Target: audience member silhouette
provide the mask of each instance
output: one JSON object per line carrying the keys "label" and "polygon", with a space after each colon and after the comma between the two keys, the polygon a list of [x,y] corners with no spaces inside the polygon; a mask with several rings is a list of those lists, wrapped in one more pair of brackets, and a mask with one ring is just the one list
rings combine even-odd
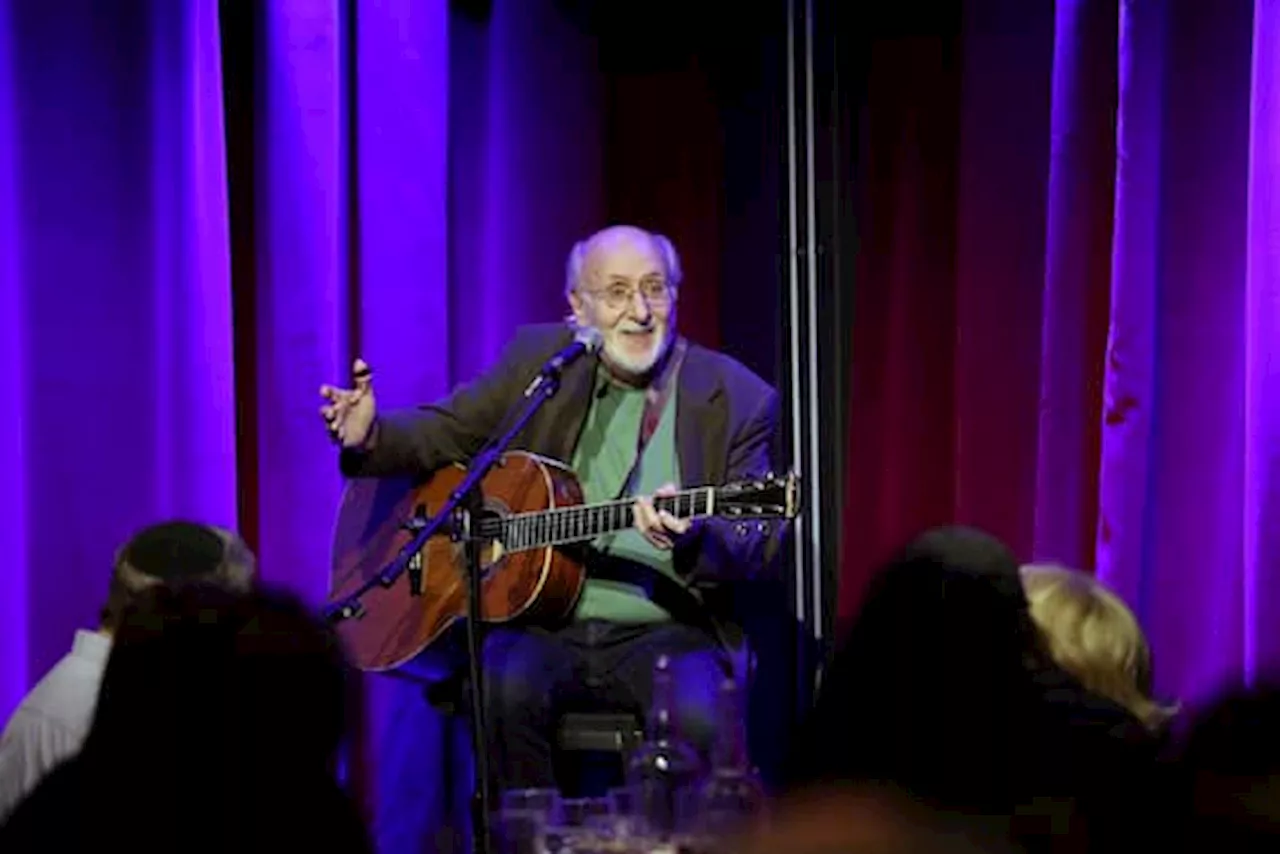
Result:
{"label": "audience member silhouette", "polygon": [[0,822],[51,770],[79,751],[92,722],[101,682],[119,620],[137,596],[158,585],[199,582],[215,583],[237,590],[249,590],[256,581],[256,557],[237,534],[219,527],[182,520],[166,520],[138,530],[116,553],[97,628],[77,628],[70,650],[36,683],[19,704],[0,735]]}
{"label": "audience member silhouette", "polygon": [[1193,720],[1182,753],[1175,797],[1168,803],[1168,812],[1181,818],[1173,823],[1174,833],[1170,841],[1187,847],[1225,851],[1275,850],[1280,834],[1280,683],[1228,693]]}
{"label": "audience member silhouette", "polygon": [[736,854],[872,854],[1020,854],[1019,849],[1006,841],[970,837],[938,815],[896,792],[853,788],[809,793],[781,805],[765,825],[755,828],[722,850]]}
{"label": "audience member silhouette", "polygon": [[125,615],[106,669],[96,715],[81,753],[53,772],[14,813],[0,834],[0,851],[95,850],[120,842],[135,852],[285,851],[364,852],[370,848],[355,809],[333,779],[332,764],[344,730],[344,672],[336,639],[291,598],[265,593],[242,595],[204,584],[153,590]]}
{"label": "audience member silhouette", "polygon": [[1152,763],[1150,735],[1128,710],[1091,693],[1053,663],[1029,612],[1016,558],[1001,542],[980,531],[962,527],[932,529],[909,544],[871,583],[857,619],[829,667],[816,706],[804,726],[790,775],[796,788],[854,782],[892,786],[941,811],[970,816],[1015,817],[1010,826],[1039,834],[1065,834],[1068,829],[1052,821],[1071,817],[1073,834],[1092,830],[1100,840],[1122,831],[1115,807],[1120,787],[1137,786]]}
{"label": "audience member silhouette", "polygon": [[918,797],[938,804],[980,812],[1005,813],[1016,798],[1011,757],[1036,695],[1025,664],[1035,648],[1035,631],[1026,614],[1016,573],[1018,564],[999,542],[963,528],[931,532],[915,541],[872,580],[855,623],[827,671],[819,698],[804,730],[806,743],[796,752],[796,782],[872,781],[897,785]]}

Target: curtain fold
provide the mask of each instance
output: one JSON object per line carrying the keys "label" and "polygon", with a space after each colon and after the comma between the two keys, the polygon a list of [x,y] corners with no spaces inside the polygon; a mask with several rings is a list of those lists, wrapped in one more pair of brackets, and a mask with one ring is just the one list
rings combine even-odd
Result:
{"label": "curtain fold", "polygon": [[254,291],[256,328],[240,332],[255,337],[257,471],[253,473],[257,507],[258,552],[266,581],[289,586],[318,606],[327,591],[329,540],[340,484],[331,444],[317,420],[319,384],[349,378],[349,254],[348,219],[352,214],[347,189],[349,104],[342,70],[347,57],[340,0],[283,0],[263,5],[255,136],[256,181],[257,275]]}
{"label": "curtain fold", "polygon": [[928,20],[936,29],[870,45],[865,102],[857,122],[865,136],[857,211],[860,249],[856,261],[850,373],[849,434],[837,623],[846,623],[855,613],[862,589],[880,560],[920,526],[946,523],[952,516],[954,489],[949,473],[954,470],[952,367],[947,357],[954,348],[956,303],[953,287],[956,259],[955,213],[958,176],[954,150],[959,138],[959,39],[948,32],[948,21]]}
{"label": "curtain fold", "polygon": [[1107,323],[1115,177],[1118,15],[1115,0],[1079,0],[1056,3],[1048,156],[1049,160],[1041,330],[1037,465],[1033,554],[1080,567],[1092,567],[1097,528],[1102,388]]}
{"label": "curtain fold", "polygon": [[0,527],[0,553],[7,555],[16,571],[0,572],[0,624],[6,627],[6,642],[0,646],[0,716],[7,717],[28,689],[32,615],[28,611],[29,586],[26,569],[30,554],[27,461],[27,408],[30,395],[26,354],[26,305],[22,275],[23,236],[19,188],[21,155],[18,149],[20,126],[17,119],[19,67],[16,58],[17,32],[10,2],[0,3],[0,248],[0,365],[0,387],[5,389],[11,406],[8,417],[0,418],[0,471],[4,472],[5,487],[0,492],[0,513],[8,522]]}
{"label": "curtain fold", "polygon": [[[1151,60],[1162,70],[1153,89],[1121,87],[1119,119],[1127,122],[1131,111],[1155,122],[1131,128],[1159,151],[1155,181],[1135,186],[1122,183],[1117,192],[1117,208],[1133,204],[1154,222],[1154,231],[1132,251],[1152,253],[1147,270],[1132,284],[1149,297],[1115,303],[1111,320],[1118,328],[1141,329],[1143,338],[1108,356],[1108,379],[1121,384],[1135,359],[1139,378],[1128,383],[1135,407],[1149,421],[1141,444],[1123,429],[1126,415],[1113,410],[1104,428],[1104,443],[1120,430],[1119,459],[1146,458],[1145,494],[1121,529],[1108,514],[1107,525],[1119,538],[1139,541],[1140,559],[1109,563],[1101,576],[1122,591],[1141,614],[1157,655],[1163,662],[1162,686],[1189,700],[1216,688],[1218,680],[1243,676],[1242,641],[1245,632],[1243,555],[1245,322],[1245,261],[1247,250],[1248,133],[1251,100],[1252,3],[1203,4],[1176,2],[1150,8],[1128,3],[1130,41],[1120,42],[1121,63],[1131,49],[1135,65]],[[1122,275],[1112,279],[1112,288],[1125,289],[1131,283]],[[1143,39],[1143,28],[1160,31],[1162,38]],[[1103,485],[1103,513],[1108,513],[1111,497]],[[1130,251],[1118,235],[1114,251]]]}
{"label": "curtain fold", "polygon": [[1280,2],[1265,0],[1256,4],[1253,25],[1252,103],[1251,107],[1246,318],[1245,461],[1244,566],[1245,612],[1244,667],[1246,678],[1254,678],[1264,666],[1280,666],[1280,567],[1280,416],[1280,298]]}
{"label": "curtain fold", "polygon": [[443,0],[381,0],[358,5],[354,28],[356,90],[351,181],[355,198],[356,237],[352,307],[358,318],[352,329],[351,353],[362,355],[377,371],[377,392],[381,405],[410,406],[447,392],[454,377],[450,358],[451,310],[458,298],[449,284],[449,97],[450,81],[449,4]]}
{"label": "curtain fold", "polygon": [[1101,452],[1097,560],[1097,575],[1131,603],[1141,598],[1136,575],[1122,576],[1123,567],[1140,567],[1144,560],[1144,509],[1149,499],[1151,460],[1143,450],[1151,440],[1153,425],[1148,401],[1155,365],[1154,328],[1142,319],[1154,313],[1159,272],[1156,253],[1162,151],[1157,134],[1163,121],[1164,31],[1161,10],[1154,4],[1121,3],[1119,12],[1118,57],[1118,94],[1126,109],[1116,112],[1117,144],[1111,274],[1109,279],[1110,307]]}
{"label": "curtain fold", "polygon": [[[957,233],[955,293],[956,329],[953,369],[955,468],[955,515],[999,534],[1020,552],[1030,548],[1033,530],[1040,368],[1042,289],[1046,235],[1045,210],[1049,164],[1050,101],[1054,50],[1054,3],[1043,0],[986,0],[965,5],[962,23],[958,188],[955,226]],[[1001,477],[991,477],[990,465],[997,458],[1006,467]]]}
{"label": "curtain fold", "polygon": [[217,0],[194,0],[180,4],[151,5],[153,32],[150,78],[153,98],[151,215],[154,226],[151,241],[154,312],[150,334],[156,354],[151,406],[156,418],[153,449],[158,504],[166,513],[215,520],[227,526],[236,524],[235,431],[225,414],[235,398],[232,331],[229,216]]}
{"label": "curtain fold", "polygon": [[467,379],[489,366],[517,326],[532,321],[555,321],[565,316],[564,278],[565,260],[572,243],[602,223],[604,173],[600,146],[602,95],[592,38],[563,19],[554,3],[495,0],[486,15],[453,13],[448,26],[451,59],[448,89],[449,157],[448,179],[449,327],[449,384]]}
{"label": "curtain fold", "polygon": [[870,82],[862,119],[870,140],[860,176],[862,246],[855,309],[848,510],[840,613],[847,619],[876,564],[915,530],[947,520],[980,525],[1005,538],[1025,559],[1059,561],[1095,571],[1138,611],[1156,652],[1160,690],[1191,701],[1280,664],[1280,641],[1272,627],[1280,596],[1280,553],[1269,517],[1276,501],[1275,263],[1274,3],[1152,3],[1081,0],[1051,4],[974,0],[958,22],[937,16],[915,22],[912,37],[883,40],[872,49]]}
{"label": "curtain fold", "polygon": [[75,628],[95,625],[114,551],[130,532],[158,518],[187,515],[234,527],[237,483],[233,424],[225,415],[233,407],[225,163],[218,62],[218,9],[214,2],[104,6],[83,0],[55,4],[5,3],[0,152],[3,304],[0,361],[14,411],[6,419],[3,514],[9,570],[3,573],[5,606],[26,613],[7,623],[1,715],[7,715],[25,687],[64,653]]}

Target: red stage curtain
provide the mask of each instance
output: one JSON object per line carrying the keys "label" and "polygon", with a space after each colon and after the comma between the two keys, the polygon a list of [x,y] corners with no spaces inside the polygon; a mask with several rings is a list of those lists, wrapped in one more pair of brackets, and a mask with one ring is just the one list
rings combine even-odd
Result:
{"label": "red stage curtain", "polygon": [[608,82],[605,159],[608,215],[612,222],[630,222],[665,233],[681,253],[686,286],[682,290],[679,307],[681,330],[693,340],[713,348],[720,345],[720,292],[724,170],[720,119],[708,76],[695,60],[689,59],[670,70],[621,73],[611,76]]}

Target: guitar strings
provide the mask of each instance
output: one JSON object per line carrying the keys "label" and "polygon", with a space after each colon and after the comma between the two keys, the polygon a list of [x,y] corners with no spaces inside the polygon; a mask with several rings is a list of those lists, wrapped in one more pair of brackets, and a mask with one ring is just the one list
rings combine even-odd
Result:
{"label": "guitar strings", "polygon": [[[508,544],[512,551],[580,542],[608,532],[589,530],[598,527],[620,529],[632,525],[632,506],[635,500],[628,498],[588,505],[572,505],[484,519],[477,528],[481,539],[506,541],[513,531],[529,535],[529,543]],[[714,488],[702,487],[655,498],[655,505],[660,509],[692,516],[704,513],[712,506]],[[614,518],[617,511],[622,511],[622,518]],[[559,534],[572,529],[574,534]],[[522,530],[519,526],[523,523],[527,526]]]}

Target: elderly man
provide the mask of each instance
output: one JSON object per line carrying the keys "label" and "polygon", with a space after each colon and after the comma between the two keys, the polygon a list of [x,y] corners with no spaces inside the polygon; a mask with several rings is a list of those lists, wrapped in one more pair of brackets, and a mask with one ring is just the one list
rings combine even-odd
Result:
{"label": "elderly man", "polygon": [[768,473],[777,424],[778,396],[769,385],[732,358],[689,343],[677,335],[675,321],[681,274],[678,255],[667,238],[626,225],[601,231],[576,245],[569,255],[565,293],[571,313],[567,324],[522,327],[490,372],[437,403],[407,412],[377,413],[369,366],[355,362],[353,389],[322,388],[322,414],[341,451],[341,471],[354,478],[430,473],[448,464],[467,461],[498,428],[542,365],[583,329],[600,334],[600,353],[566,366],[560,392],[542,408],[517,441],[517,447],[569,463],[581,479],[587,502],[635,497],[635,529],[596,542],[587,559],[588,580],[570,620],[565,625],[488,628],[485,639],[486,690],[496,781],[506,788],[553,786],[551,740],[558,713],[567,707],[624,710],[643,715],[650,703],[652,667],[661,653],[678,660],[678,723],[688,740],[705,749],[713,734],[710,704],[715,686],[729,665],[702,594],[713,583],[747,578],[761,571],[777,552],[779,527],[708,519],[692,523],[655,510],[651,497],[684,485],[716,484]]}
{"label": "elderly man", "polygon": [[141,592],[160,584],[196,580],[219,582],[235,589],[247,589],[257,576],[254,555],[239,537],[222,529],[177,520],[152,526],[137,533],[117,554],[98,628],[76,632],[72,649],[36,685],[16,709],[0,739],[0,821],[52,768],[78,751],[89,728],[97,702],[98,691],[114,633],[123,614]]}

